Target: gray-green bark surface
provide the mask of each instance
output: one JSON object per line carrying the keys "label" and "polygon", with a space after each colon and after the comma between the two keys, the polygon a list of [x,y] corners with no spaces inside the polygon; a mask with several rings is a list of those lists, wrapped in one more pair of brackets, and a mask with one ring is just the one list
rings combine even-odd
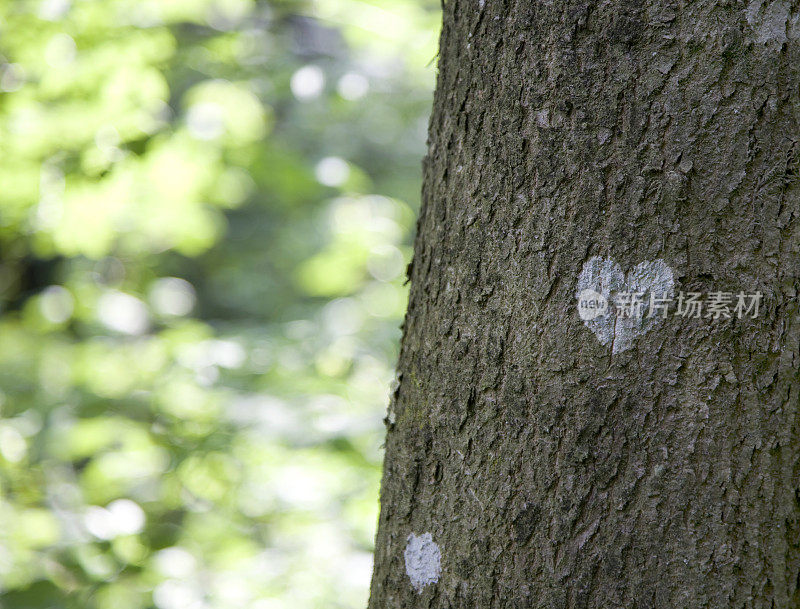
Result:
{"label": "gray-green bark surface", "polygon": [[[445,6],[439,70],[424,177],[423,202],[410,277],[411,291],[394,394],[387,415],[386,455],[370,608],[519,608],[800,609],[800,351],[800,187],[797,179],[800,153],[800,1],[549,1],[449,0]],[[764,293],[757,319],[688,319],[672,314],[621,350],[602,343],[576,312],[576,287],[584,266],[595,256],[614,261],[625,274],[641,263],[662,260],[673,272],[675,291]]]}

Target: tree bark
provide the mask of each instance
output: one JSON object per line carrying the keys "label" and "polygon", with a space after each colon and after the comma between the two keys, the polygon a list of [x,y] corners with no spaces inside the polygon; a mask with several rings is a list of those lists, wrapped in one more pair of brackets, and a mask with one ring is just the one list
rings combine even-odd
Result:
{"label": "tree bark", "polygon": [[[800,187],[797,180],[800,133],[800,0],[705,1],[449,0],[444,7],[438,79],[424,170],[423,204],[409,277],[412,283],[395,388],[387,417],[386,451],[370,608],[519,608],[788,609],[800,607],[800,309]],[[764,294],[756,318],[689,318],[674,313],[645,327],[594,327],[577,315],[578,288],[605,285],[660,286],[702,294],[706,304],[714,291]]]}

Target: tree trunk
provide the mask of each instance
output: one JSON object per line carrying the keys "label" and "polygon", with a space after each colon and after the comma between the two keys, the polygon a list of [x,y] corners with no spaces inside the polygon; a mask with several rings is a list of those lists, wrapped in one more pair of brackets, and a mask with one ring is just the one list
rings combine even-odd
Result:
{"label": "tree trunk", "polygon": [[[387,417],[386,455],[370,608],[519,608],[788,609],[800,607],[800,310],[800,187],[797,180],[800,103],[800,0],[610,1],[449,0],[445,7],[439,70],[414,258],[409,271],[411,290],[395,389]],[[657,288],[676,297],[665,316],[625,319],[616,305],[594,320],[581,319],[577,296],[588,287],[617,305],[627,291],[654,294]],[[758,314],[714,316],[715,292],[763,294]],[[678,313],[679,292],[702,293],[701,318]]]}

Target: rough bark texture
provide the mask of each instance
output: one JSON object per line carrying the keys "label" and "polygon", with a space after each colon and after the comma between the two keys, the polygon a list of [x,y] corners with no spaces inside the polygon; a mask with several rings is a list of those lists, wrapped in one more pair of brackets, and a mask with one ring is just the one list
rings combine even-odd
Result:
{"label": "rough bark texture", "polygon": [[[371,608],[735,608],[800,608],[800,185],[797,180],[800,151],[799,0],[707,1],[449,0],[445,6],[438,81],[425,166],[423,202],[410,278],[411,292],[394,395],[390,406]],[[575,291],[582,268],[595,255],[615,260],[625,273],[641,262],[661,259],[673,270],[676,290],[763,292],[763,309],[757,319],[689,319],[673,315],[618,354],[602,344],[577,315]],[[440,573],[431,564],[429,539],[439,547]]]}

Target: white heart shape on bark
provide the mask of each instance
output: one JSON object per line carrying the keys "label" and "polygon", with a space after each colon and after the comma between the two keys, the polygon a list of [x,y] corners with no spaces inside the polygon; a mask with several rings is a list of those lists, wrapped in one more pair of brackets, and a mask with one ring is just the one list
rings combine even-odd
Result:
{"label": "white heart shape on bark", "polygon": [[[643,262],[635,266],[625,276],[620,265],[611,259],[595,256],[585,263],[578,279],[576,297],[580,300],[582,294],[587,290],[595,292],[605,298],[609,304],[607,313],[589,319],[581,315],[585,325],[593,332],[602,345],[611,345],[612,354],[620,353],[630,348],[636,338],[648,332],[664,318],[659,314],[649,315],[650,294],[658,298],[672,298],[674,291],[674,275],[672,269],[661,259]],[[642,316],[620,316],[612,305],[619,293],[642,293]]]}

